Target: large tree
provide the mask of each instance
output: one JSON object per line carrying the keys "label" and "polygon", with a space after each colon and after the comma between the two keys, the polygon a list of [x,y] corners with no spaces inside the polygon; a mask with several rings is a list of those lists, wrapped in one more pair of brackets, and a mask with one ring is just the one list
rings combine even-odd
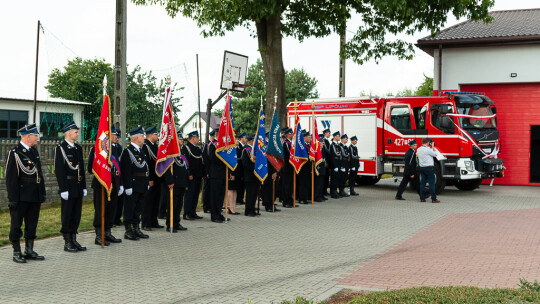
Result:
{"label": "large tree", "polygon": [[411,59],[414,52],[412,44],[395,36],[401,33],[412,34],[418,31],[428,30],[435,35],[445,23],[450,13],[457,18],[465,17],[475,21],[489,21],[488,9],[493,6],[495,0],[315,0],[260,0],[256,1],[236,0],[131,0],[137,4],[163,4],[168,14],[173,17],[179,13],[196,21],[204,36],[221,35],[240,26],[255,30],[263,63],[267,88],[266,93],[266,112],[273,108],[273,97],[276,87],[279,95],[277,107],[280,114],[281,123],[285,124],[286,103],[285,98],[285,71],[282,58],[282,36],[291,36],[301,41],[308,37],[325,37],[332,33],[343,34],[346,30],[346,22],[353,15],[359,15],[363,23],[358,28],[352,29],[355,33],[340,51],[342,58],[350,58],[355,62],[360,64],[371,59],[378,61],[384,56],[392,55],[402,59]]}
{"label": "large tree", "polygon": [[[103,77],[107,74],[108,83],[107,88],[112,101],[114,100],[113,87],[113,67],[103,59],[85,60],[78,57],[68,61],[63,69],[52,69],[46,87],[51,97],[56,97],[65,99],[92,103],[85,107],[83,126],[85,131],[81,139],[92,140],[96,135],[103,103],[102,88]],[[141,72],[141,66],[137,66],[127,73],[127,85],[126,89],[127,101],[126,115],[127,119],[126,129],[139,125],[154,125],[159,126],[162,113],[163,96],[166,84],[163,79],[159,80],[149,71]],[[178,88],[176,83],[172,85],[173,91],[173,106],[175,113],[179,113],[179,91],[184,88]]]}
{"label": "large tree", "polygon": [[[255,133],[258,121],[257,117],[262,96],[264,100],[266,96],[266,89],[263,64],[259,58],[255,63],[249,66],[246,81],[251,86],[246,88],[244,92],[240,93],[232,93],[233,97],[233,111],[235,126],[236,129],[242,132]],[[293,69],[289,71],[285,71],[285,80],[286,84],[285,89],[286,96],[285,100],[290,103],[296,99],[300,101],[319,97],[317,89],[316,91],[317,80],[309,75],[302,69]],[[269,111],[265,109],[266,121],[269,124],[273,113],[273,109]],[[221,115],[221,110],[216,112]],[[272,94],[272,102],[275,96]]]}

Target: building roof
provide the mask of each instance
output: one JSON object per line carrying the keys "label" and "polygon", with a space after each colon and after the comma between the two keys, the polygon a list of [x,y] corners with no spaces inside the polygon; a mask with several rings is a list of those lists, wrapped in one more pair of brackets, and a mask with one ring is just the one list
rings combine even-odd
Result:
{"label": "building roof", "polygon": [[469,20],[455,25],[443,30],[437,36],[429,36],[419,39],[416,45],[423,50],[432,55],[432,49],[437,48],[441,45],[444,47],[454,47],[491,44],[513,44],[540,43],[540,8],[535,9],[526,9],[516,10],[494,11],[489,13],[493,18],[492,23],[474,22]]}
{"label": "building roof", "polygon": [[[50,103],[61,104],[82,105],[91,105],[91,103],[78,101],[68,100],[57,98],[49,98],[46,100],[36,100],[37,103]],[[31,99],[19,98],[4,97],[0,97],[0,100],[6,101],[25,102],[32,102],[35,100]]]}
{"label": "building roof", "polygon": [[[219,127],[220,125],[221,119],[213,114],[211,112],[210,119],[210,129],[214,129]],[[184,129],[193,119],[197,117],[198,111],[196,111],[180,126],[180,130],[184,130]],[[207,119],[207,115],[206,112],[201,112],[201,119],[206,123],[208,123]]]}

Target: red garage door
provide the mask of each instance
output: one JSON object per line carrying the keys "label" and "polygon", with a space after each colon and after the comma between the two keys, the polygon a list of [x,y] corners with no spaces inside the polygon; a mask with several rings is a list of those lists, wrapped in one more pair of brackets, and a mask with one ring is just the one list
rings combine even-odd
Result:
{"label": "red garage door", "polygon": [[538,160],[530,158],[531,146],[534,136],[531,139],[531,130],[535,126],[540,126],[540,83],[519,83],[517,84],[487,84],[461,85],[461,90],[471,92],[482,92],[496,103],[498,120],[498,127],[500,134],[502,144],[502,148],[500,156],[505,162],[506,169],[504,178],[494,180],[496,184],[519,185],[540,185],[540,182],[533,182],[538,174],[531,174],[531,166],[536,169]]}

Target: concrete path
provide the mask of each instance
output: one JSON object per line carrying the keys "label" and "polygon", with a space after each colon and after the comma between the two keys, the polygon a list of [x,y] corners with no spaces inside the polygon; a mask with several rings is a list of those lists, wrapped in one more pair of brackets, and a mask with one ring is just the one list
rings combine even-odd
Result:
{"label": "concrete path", "polygon": [[[420,203],[412,192],[405,192],[406,201],[394,201],[397,186],[387,179],[375,186],[357,189],[361,196],[307,205],[273,214],[264,212],[260,217],[231,216],[232,220],[229,224],[214,224],[206,214],[201,221],[181,221],[190,230],[174,234],[167,233],[163,230],[150,232],[150,240],[126,241],[103,249],[93,244],[93,233],[82,234],[78,239],[89,251],[76,254],[64,252],[62,238],[54,238],[36,242],[35,250],[47,258],[42,262],[31,261],[24,265],[11,262],[12,249],[8,247],[0,248],[0,303],[249,303],[275,303],[298,296],[322,300],[342,288],[399,288],[421,285],[440,285],[515,286],[521,276],[533,281],[540,275],[540,187],[487,187],[471,192],[462,192],[450,186],[441,197],[442,204]],[[112,231],[118,237],[124,234],[121,228]]]}

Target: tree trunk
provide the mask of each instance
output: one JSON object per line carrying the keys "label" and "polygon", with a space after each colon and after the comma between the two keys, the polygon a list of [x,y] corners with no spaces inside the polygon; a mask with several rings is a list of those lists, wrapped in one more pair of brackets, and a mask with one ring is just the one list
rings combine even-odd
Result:
{"label": "tree trunk", "polygon": [[[280,15],[276,15],[263,19],[256,23],[259,49],[262,59],[265,77],[266,87],[266,103],[264,111],[268,119],[264,120],[268,131],[275,105],[278,114],[281,127],[287,126],[287,102],[285,99],[285,72],[283,64],[282,50],[281,20]],[[277,89],[277,103],[276,105],[274,97]]]}

